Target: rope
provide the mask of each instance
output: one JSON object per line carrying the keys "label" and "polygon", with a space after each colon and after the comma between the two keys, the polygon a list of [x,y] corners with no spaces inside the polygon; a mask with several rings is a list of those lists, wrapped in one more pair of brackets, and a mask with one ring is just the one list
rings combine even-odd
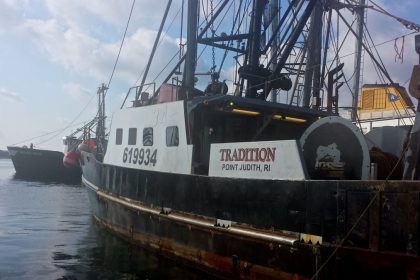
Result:
{"label": "rope", "polygon": [[399,48],[397,43],[399,38],[395,39],[394,44],[394,49],[396,53],[395,58],[395,62],[397,62],[397,60],[401,61],[401,65],[404,61],[404,50],[405,38],[403,35],[402,38],[401,48]]}

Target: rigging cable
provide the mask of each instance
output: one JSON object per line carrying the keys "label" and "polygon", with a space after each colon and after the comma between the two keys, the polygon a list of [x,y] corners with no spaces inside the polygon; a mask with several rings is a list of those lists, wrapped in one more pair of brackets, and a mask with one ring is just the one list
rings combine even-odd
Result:
{"label": "rigging cable", "polygon": [[311,278],[311,280],[315,280],[318,276],[321,271],[325,268],[328,263],[337,252],[344,244],[344,243],[360,222],[370,208],[377,199],[385,187],[389,180],[391,176],[401,162],[404,157],[405,152],[408,150],[409,145],[406,145],[403,150],[400,156],[385,180],[382,184],[378,186],[376,191],[374,195],[365,208],[353,225],[347,233],[335,248],[333,252],[329,255],[325,262],[318,268],[317,269],[315,273]]}
{"label": "rigging cable", "polygon": [[[171,59],[163,68],[155,77],[152,82],[153,84],[167,68],[170,64],[176,57],[178,55],[179,51],[175,54],[175,56],[171,58]],[[221,22],[217,25],[215,31],[217,31],[221,24],[223,20],[226,16],[226,13],[230,10],[230,6],[231,8],[234,1],[233,0],[230,4],[230,5],[226,12],[222,18]],[[201,52],[199,56],[198,54],[197,60],[199,59],[204,52],[207,47],[206,45]],[[221,2],[218,2],[215,7],[216,9],[220,4]],[[164,35],[161,41],[162,41],[166,34],[164,34]],[[180,10],[179,10],[176,16],[178,15]],[[150,85],[146,88],[146,90],[148,89]],[[170,25],[175,21],[173,20]],[[159,46],[160,42],[158,45]],[[169,27],[168,28],[169,30]]]}
{"label": "rigging cable", "polygon": [[[157,50],[166,37],[167,34],[169,30],[172,26],[175,20],[178,16],[181,11],[183,11],[183,7],[181,7],[177,12],[172,19],[170,23],[166,29],[164,33],[156,47]],[[143,75],[145,71],[147,66],[145,66],[134,84],[136,85],[139,81],[140,79]],[[168,63],[157,76],[153,79],[152,83],[154,83],[159,76],[166,68],[169,64]],[[178,50],[175,55],[175,56],[181,53],[181,52],[182,51]],[[150,85],[145,89],[146,92]],[[169,61],[171,61],[175,58],[173,58]],[[183,48],[182,49],[183,51]]]}
{"label": "rigging cable", "polygon": [[[66,126],[56,134],[45,140],[41,142],[37,143],[37,145],[47,142],[54,138],[58,135],[60,134],[73,125],[73,124],[87,108],[89,106],[93,99],[96,95],[94,93],[88,102],[75,118]],[[126,34],[131,17],[134,5],[136,0],[133,0],[133,2],[130,13],[125,30],[122,42],[121,43],[117,58],[114,65],[111,75],[108,82],[107,88],[109,88],[111,82],[118,62],[119,58]]]}
{"label": "rigging cable", "polygon": [[404,19],[393,15],[388,12],[373,1],[371,0],[369,1],[375,6],[369,6],[367,7],[378,12],[386,15],[393,18],[402,24],[408,29],[418,31],[416,32],[420,32],[420,25],[417,24]]}
{"label": "rigging cable", "polygon": [[114,64],[112,72],[107,85],[107,88],[109,88],[111,82],[117,65],[124,42],[126,37],[126,35],[131,18],[134,7],[136,0],[133,0],[133,1],[129,15],[125,29],[123,36],[118,53],[116,60]]}
{"label": "rigging cable", "polygon": [[[385,65],[381,58],[377,49],[375,46],[373,46],[373,47],[382,65],[382,71],[385,71],[384,75],[388,77],[390,77]],[[400,99],[401,104],[403,108],[403,110],[407,116],[410,114],[408,110],[403,102],[404,99],[403,94],[399,89],[398,87],[395,87],[396,91],[401,95],[402,99]],[[394,110],[400,118],[405,126],[405,121],[395,103],[391,102],[392,107],[393,105]],[[365,25],[366,32],[369,37],[371,43],[374,45],[374,44],[372,37],[369,31]],[[381,74],[382,81],[385,85],[385,79]],[[366,40],[370,48],[369,43],[369,42],[366,37]],[[410,118],[410,122],[413,123],[411,119]],[[371,59],[373,60],[372,56]]]}
{"label": "rigging cable", "polygon": [[[407,34],[396,37],[383,42],[376,44],[369,48],[367,49],[372,49],[370,48],[381,46],[391,42],[393,42],[397,39],[404,37],[406,37],[412,35],[419,32],[415,31],[412,31],[414,32],[407,33]],[[344,58],[355,54],[355,52],[351,53],[349,53],[342,56],[340,56],[340,58]],[[330,63],[333,60],[329,60]]]}
{"label": "rigging cable", "polygon": [[54,138],[61,134],[67,129],[73,126],[73,124],[81,115],[87,108],[90,104],[95,96],[96,95],[92,95],[92,96],[85,106],[83,108],[78,114],[68,125],[63,128],[58,132],[46,140],[36,143],[36,145],[42,144],[49,141]]}
{"label": "rigging cable", "polygon": [[[62,128],[59,129],[45,133],[44,134],[29,138],[19,142],[13,144],[10,146],[15,146],[26,142],[29,141],[46,136],[57,132],[61,132],[62,130]],[[77,126],[81,124],[85,123],[88,121],[84,121],[71,125],[73,126]],[[45,140],[44,142],[46,142]],[[43,143],[42,141],[41,143]]]}
{"label": "rigging cable", "polygon": [[[239,5],[239,7],[237,10],[235,6],[233,7],[233,11],[238,11],[235,16],[235,13],[233,13],[234,17],[233,24],[232,26],[230,35],[233,35],[234,30],[238,20],[240,14],[239,10],[240,11],[242,4],[242,0]],[[222,60],[220,64],[219,69],[217,72],[220,74],[223,65],[229,51],[227,50],[225,50]],[[231,47],[233,44],[232,39],[230,42]],[[230,44],[228,43],[227,43],[228,45]]]}

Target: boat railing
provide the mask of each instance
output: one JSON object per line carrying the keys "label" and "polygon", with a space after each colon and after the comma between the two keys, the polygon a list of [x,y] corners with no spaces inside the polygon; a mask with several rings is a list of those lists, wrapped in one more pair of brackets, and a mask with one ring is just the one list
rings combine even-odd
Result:
{"label": "boat railing", "polygon": [[151,86],[153,86],[153,92],[157,91],[156,90],[156,82],[151,82],[153,83],[149,83],[136,86],[130,87],[128,91],[120,108],[121,109],[122,109],[127,99],[132,92],[135,92],[135,99],[132,101],[133,105],[131,106],[136,107],[141,106],[147,104],[150,98],[149,93],[141,90],[146,86],[147,86],[146,90]]}

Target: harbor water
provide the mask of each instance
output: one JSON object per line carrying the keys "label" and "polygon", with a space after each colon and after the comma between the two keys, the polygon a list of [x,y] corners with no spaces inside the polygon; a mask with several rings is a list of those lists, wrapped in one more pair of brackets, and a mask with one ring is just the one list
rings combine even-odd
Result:
{"label": "harbor water", "polygon": [[134,246],[106,231],[95,223],[91,215],[86,189],[80,185],[68,185],[50,182],[28,181],[15,178],[13,165],[10,159],[0,159],[0,279],[61,279],[65,280],[88,279],[214,279],[208,276],[150,252]]}

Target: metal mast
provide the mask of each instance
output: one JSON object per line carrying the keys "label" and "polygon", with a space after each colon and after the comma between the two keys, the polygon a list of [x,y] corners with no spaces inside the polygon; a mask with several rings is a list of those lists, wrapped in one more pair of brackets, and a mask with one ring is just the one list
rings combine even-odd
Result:
{"label": "metal mast", "polygon": [[[278,26],[279,24],[279,0],[270,0],[269,4],[270,12],[270,18],[273,18],[271,25],[271,30],[272,36],[275,36],[271,46],[271,56],[275,56],[276,54],[275,50],[277,50],[278,44],[278,36],[276,35]],[[271,94],[271,101],[276,103],[277,99],[277,91],[276,89],[272,89]],[[270,66],[271,70],[273,71],[276,69],[277,65],[277,60],[276,58]]]}
{"label": "metal mast", "polygon": [[310,107],[310,102],[312,93],[315,101],[313,105],[315,106],[319,105],[320,77],[321,55],[322,19],[322,6],[321,1],[317,1],[312,12],[311,19],[310,29],[308,37],[308,57],[306,66],[304,88],[303,103],[303,107]]}
{"label": "metal mast", "polygon": [[98,119],[96,129],[96,130],[97,152],[98,156],[102,156],[105,152],[106,147],[105,146],[105,129],[106,131],[105,124],[105,92],[109,89],[105,86],[104,82],[98,89],[97,93],[98,95],[98,110],[97,117]]}
{"label": "metal mast", "polygon": [[142,91],[145,82],[149,71],[150,67],[152,61],[159,42],[162,31],[172,2],[172,0],[169,0],[166,7],[159,29],[158,33],[155,39],[151,54],[150,53],[149,59],[140,84],[140,87],[136,95],[136,100],[138,100]]}
{"label": "metal mast", "polygon": [[188,0],[188,12],[187,43],[187,49],[185,63],[184,68],[183,85],[185,88],[187,99],[190,97],[194,90],[195,78],[194,74],[195,70],[197,57],[197,35],[198,15],[198,11],[199,5],[197,0]]}
{"label": "metal mast", "polygon": [[353,95],[354,93],[352,104],[351,120],[354,122],[356,121],[357,117],[358,100],[359,92],[361,58],[363,39],[363,34],[364,12],[365,0],[359,0],[359,5],[355,7],[356,17],[357,22],[356,31],[356,46],[354,64],[354,70],[353,91]]}
{"label": "metal mast", "polygon": [[[250,33],[250,39],[248,47],[248,53],[249,63],[247,64],[257,67],[259,66],[260,53],[261,33],[262,16],[264,11],[264,7],[266,3],[266,0],[253,0],[253,10],[250,28],[249,35]],[[257,95],[257,85],[254,84],[252,80],[248,80],[248,87],[246,93],[246,97],[251,98],[255,98]]]}

